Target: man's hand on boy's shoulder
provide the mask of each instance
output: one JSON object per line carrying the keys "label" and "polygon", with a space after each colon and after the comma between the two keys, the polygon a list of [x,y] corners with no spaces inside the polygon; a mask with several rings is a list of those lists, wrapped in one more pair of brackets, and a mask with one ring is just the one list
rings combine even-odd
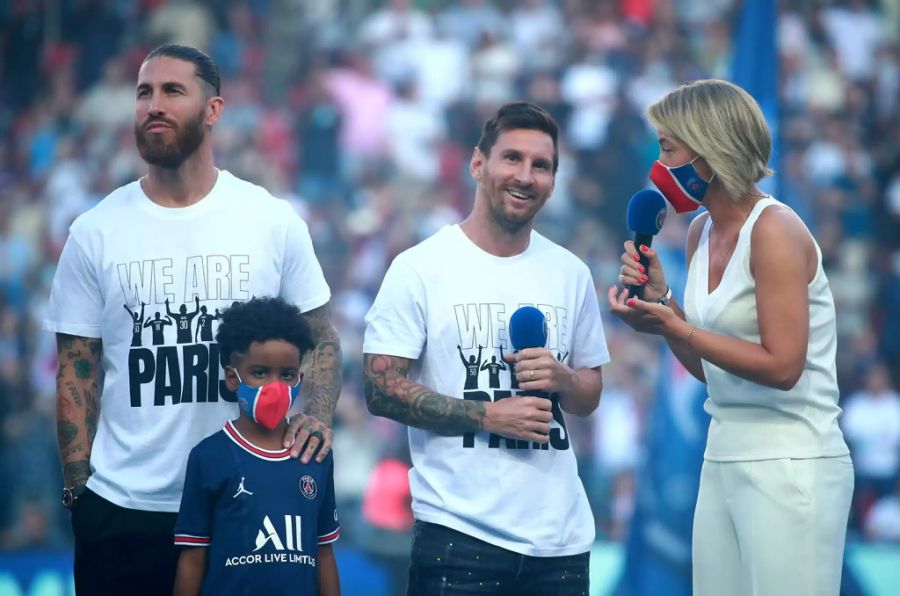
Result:
{"label": "man's hand on boy's shoulder", "polygon": [[299,456],[302,463],[309,463],[314,455],[317,462],[322,462],[331,450],[333,432],[331,428],[315,417],[299,413],[292,417],[284,438],[285,447],[291,447],[291,456],[295,458]]}

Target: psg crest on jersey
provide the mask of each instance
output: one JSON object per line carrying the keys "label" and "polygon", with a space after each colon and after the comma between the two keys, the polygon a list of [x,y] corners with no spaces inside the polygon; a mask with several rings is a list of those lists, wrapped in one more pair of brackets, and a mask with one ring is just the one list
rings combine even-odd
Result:
{"label": "psg crest on jersey", "polygon": [[299,485],[300,491],[306,498],[311,499],[315,498],[317,491],[317,485],[315,479],[309,475],[305,475],[300,478]]}

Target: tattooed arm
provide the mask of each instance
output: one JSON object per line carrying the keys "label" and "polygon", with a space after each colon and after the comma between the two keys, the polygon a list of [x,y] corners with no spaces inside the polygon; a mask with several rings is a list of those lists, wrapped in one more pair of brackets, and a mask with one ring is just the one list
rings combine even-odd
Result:
{"label": "tattooed arm", "polygon": [[331,320],[329,303],[300,315],[310,327],[315,346],[309,357],[304,378],[302,405],[302,414],[293,418],[285,437],[285,447],[289,447],[293,442],[292,456],[297,457],[302,452],[301,462],[308,463],[317,450],[316,460],[320,462],[324,460],[331,448],[333,434],[331,429],[333,413],[342,387],[342,356],[340,342],[335,328]]}
{"label": "tattooed arm", "polygon": [[58,362],[57,379],[57,435],[59,451],[66,487],[84,486],[90,474],[89,462],[99,414],[99,371],[102,343],[99,338],[89,338],[57,333]]}
{"label": "tattooed arm", "polygon": [[435,392],[407,378],[411,361],[400,357],[366,353],[364,357],[365,395],[368,408],[373,415],[385,417],[446,436],[460,435],[467,432],[487,431],[511,438],[547,443],[552,417],[550,400],[536,397],[520,397],[489,402],[460,399]]}

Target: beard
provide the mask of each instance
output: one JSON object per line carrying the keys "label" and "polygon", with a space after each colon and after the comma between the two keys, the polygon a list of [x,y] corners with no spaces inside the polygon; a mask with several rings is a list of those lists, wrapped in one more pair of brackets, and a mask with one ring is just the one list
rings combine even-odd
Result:
{"label": "beard", "polygon": [[494,183],[487,201],[488,213],[496,226],[508,233],[514,234],[531,225],[542,203],[537,197],[532,199],[535,203],[535,207],[524,210],[516,210],[506,204],[505,185],[502,186],[498,183]]}
{"label": "beard", "polygon": [[173,127],[175,135],[174,141],[167,141],[160,135],[147,133],[144,128],[145,123],[141,124],[135,123],[134,130],[137,148],[143,160],[151,165],[168,169],[176,169],[195,153],[205,138],[205,128],[203,124],[204,111],[200,110],[196,117],[186,121],[181,129]]}
{"label": "beard", "polygon": [[489,206],[490,213],[493,220],[496,225],[508,233],[515,234],[523,228],[530,225],[534,218],[534,213],[523,212],[518,213],[507,211],[502,205],[498,205],[491,203]]}

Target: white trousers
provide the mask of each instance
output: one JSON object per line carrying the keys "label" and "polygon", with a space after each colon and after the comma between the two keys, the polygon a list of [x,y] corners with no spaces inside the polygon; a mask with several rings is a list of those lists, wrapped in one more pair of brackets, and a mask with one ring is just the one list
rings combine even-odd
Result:
{"label": "white trousers", "polygon": [[693,525],[693,594],[698,596],[837,596],[839,592],[845,539],[854,481],[853,465],[848,455],[843,457],[725,462],[704,461]]}

